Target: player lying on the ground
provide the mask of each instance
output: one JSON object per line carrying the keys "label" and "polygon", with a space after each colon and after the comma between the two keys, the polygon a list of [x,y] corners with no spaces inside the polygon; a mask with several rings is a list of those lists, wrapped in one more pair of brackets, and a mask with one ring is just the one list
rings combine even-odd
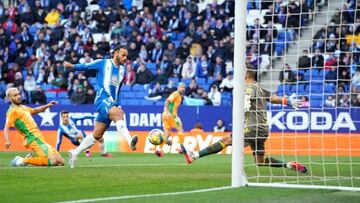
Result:
{"label": "player lying on the ground", "polygon": [[[83,116],[79,117],[69,116],[69,112],[67,111],[62,111],[60,114],[61,118],[59,127],[58,131],[56,149],[59,152],[62,141],[62,137],[64,136],[70,140],[72,144],[76,145],[74,146],[79,146],[80,144],[86,136],[86,133],[82,130],[81,130],[76,126],[76,122],[80,120],[89,119],[93,119],[96,117],[94,116]],[[112,157],[112,154],[106,153],[105,149],[104,140],[103,138],[99,140],[99,144],[101,153],[101,156],[106,157]],[[91,157],[91,153],[89,148],[86,151],[86,155],[87,157]]]}
{"label": "player lying on the ground", "polygon": [[136,145],[138,141],[138,136],[131,137],[126,125],[123,111],[120,105],[120,92],[125,73],[125,69],[124,65],[127,59],[128,51],[124,46],[119,45],[114,49],[113,58],[96,60],[90,63],[84,64],[78,64],[74,65],[68,62],[64,61],[64,67],[82,71],[89,70],[95,70],[99,88],[97,91],[97,96],[94,102],[95,107],[99,113],[96,119],[94,127],[93,136],[87,136],[77,148],[69,151],[70,158],[69,161],[70,167],[73,168],[78,155],[84,150],[88,149],[96,143],[96,141],[100,140],[112,121],[115,122],[117,131],[128,143],[132,150],[136,150]]}
{"label": "player lying on the ground", "polygon": [[6,97],[10,100],[11,104],[8,111],[7,110],[5,129],[4,127],[5,146],[8,150],[11,144],[9,138],[10,128],[16,128],[23,137],[23,143],[25,147],[31,149],[35,153],[36,157],[31,155],[24,158],[17,156],[12,160],[11,165],[14,166],[24,166],[28,164],[39,166],[60,166],[64,165],[64,160],[58,152],[50,145],[45,141],[39,129],[32,116],[33,115],[44,111],[48,108],[56,104],[56,102],[52,101],[45,105],[35,108],[31,108],[21,104],[21,100],[22,102],[20,91],[16,88],[10,88],[6,90]]}
{"label": "player lying on the ground", "polygon": [[[288,162],[284,162],[271,157],[265,157],[265,150],[264,145],[269,133],[269,129],[267,121],[266,107],[267,99],[269,99],[271,103],[287,105],[296,109],[301,105],[301,101],[295,98],[297,95],[293,95],[288,98],[285,97],[271,96],[269,92],[261,87],[255,80],[255,72],[248,70],[245,77],[246,88],[245,91],[245,114],[244,147],[249,146],[251,147],[256,164],[260,166],[280,167],[284,167],[305,173],[307,170],[305,166],[296,161]],[[188,152],[193,160],[201,158],[208,155],[218,153],[227,146],[232,145],[232,134],[221,139],[220,141],[213,144],[200,151],[194,151]]]}
{"label": "player lying on the ground", "polygon": [[172,93],[170,95],[166,100],[165,102],[164,109],[162,116],[163,127],[165,138],[166,140],[160,146],[156,146],[155,154],[160,157],[162,157],[164,153],[163,152],[161,148],[165,143],[171,145],[171,141],[169,140],[168,139],[170,135],[172,129],[174,128],[177,130],[179,138],[180,147],[179,152],[184,154],[185,158],[188,163],[191,163],[192,160],[187,152],[185,147],[184,146],[184,132],[181,120],[177,113],[177,109],[178,109],[180,105],[182,100],[182,96],[181,96],[185,90],[186,85],[182,82],[181,81],[178,85],[178,89]]}

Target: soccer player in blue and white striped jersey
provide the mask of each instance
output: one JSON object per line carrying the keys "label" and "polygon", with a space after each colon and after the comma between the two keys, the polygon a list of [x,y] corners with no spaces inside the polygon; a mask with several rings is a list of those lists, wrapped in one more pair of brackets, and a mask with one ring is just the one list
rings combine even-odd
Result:
{"label": "soccer player in blue and white striped jersey", "polygon": [[[56,150],[59,151],[62,143],[62,138],[65,137],[69,139],[71,143],[75,145],[75,146],[79,146],[81,142],[85,139],[87,135],[86,134],[83,130],[80,130],[76,124],[77,121],[82,120],[89,119],[93,119],[96,117],[94,116],[79,116],[75,117],[73,116],[69,116],[69,112],[67,111],[63,111],[60,113],[60,117],[61,117],[58,131],[57,138]],[[101,156],[106,157],[112,157],[112,154],[108,153],[106,153],[103,139],[100,139],[99,142],[101,154]],[[91,153],[89,149],[86,150],[86,155],[87,157],[91,157]]]}
{"label": "soccer player in blue and white striped jersey", "polygon": [[107,59],[101,59],[85,64],[77,64],[75,65],[65,61],[63,65],[66,68],[73,68],[80,71],[91,70],[96,70],[96,77],[98,81],[99,88],[94,103],[95,107],[99,113],[95,120],[93,136],[87,136],[77,148],[69,151],[70,158],[69,161],[71,168],[73,168],[78,155],[82,151],[86,150],[95,144],[97,140],[100,140],[112,121],[114,121],[116,125],[117,131],[128,143],[132,150],[136,150],[136,145],[138,141],[138,137],[136,136],[132,137],[127,129],[123,111],[120,105],[120,91],[123,81],[125,73],[125,67],[124,65],[127,59],[128,51],[124,46],[119,45],[114,48],[113,58]]}

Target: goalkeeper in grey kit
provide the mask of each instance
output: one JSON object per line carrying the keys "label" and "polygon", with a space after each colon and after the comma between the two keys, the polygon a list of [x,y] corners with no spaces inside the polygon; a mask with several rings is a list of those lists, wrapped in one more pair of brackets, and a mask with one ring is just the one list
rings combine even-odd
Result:
{"label": "goalkeeper in grey kit", "polygon": [[[290,106],[296,109],[301,105],[301,101],[297,99],[295,94],[291,95],[289,98],[285,97],[271,96],[270,92],[260,87],[260,86],[255,80],[255,72],[247,68],[245,79],[246,86],[245,93],[245,118],[244,141],[244,147],[250,146],[256,163],[258,166],[281,167],[292,169],[303,173],[307,173],[307,168],[298,162],[294,161],[290,162],[284,162],[271,157],[265,157],[265,149],[264,145],[269,133],[269,127],[267,122],[266,103],[268,102],[276,104],[281,104]],[[190,151],[189,153],[191,158],[195,160],[211,154],[216,154],[226,147],[232,145],[232,135],[228,135],[217,142],[200,151]]]}

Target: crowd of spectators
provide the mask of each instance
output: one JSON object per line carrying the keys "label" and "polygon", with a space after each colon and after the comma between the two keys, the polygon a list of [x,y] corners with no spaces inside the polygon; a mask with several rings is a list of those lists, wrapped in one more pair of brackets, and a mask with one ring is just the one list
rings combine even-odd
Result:
{"label": "crowd of spectators", "polygon": [[[280,73],[279,79],[281,83],[296,84],[316,85],[320,82],[320,87],[327,86],[334,86],[333,92],[327,92],[321,106],[330,107],[341,107],[360,106],[360,43],[358,39],[360,32],[360,19],[358,1],[354,0],[348,0],[342,7],[337,9],[333,12],[330,12],[331,18],[330,22],[317,31],[313,37],[313,42],[311,47],[307,50],[303,50],[303,55],[299,57],[297,67],[291,67],[286,63],[284,69]],[[308,97],[302,99],[307,103],[312,102]],[[305,77],[306,72],[311,75],[310,79]],[[321,90],[320,94],[324,94]]]}
{"label": "crowd of spectators", "polygon": [[[228,67],[224,64],[231,62],[233,57],[233,45],[234,41],[230,34],[233,30],[234,0],[227,0],[220,5],[215,1],[199,12],[197,1],[165,1],[161,0],[147,1],[132,1],[133,5],[128,5],[129,1],[103,0],[96,1],[78,0],[55,0],[51,1],[33,0],[12,0],[6,4],[0,1],[0,80],[2,86],[0,96],[4,99],[4,88],[12,86],[19,87],[26,103],[46,103],[45,91],[67,91],[69,100],[75,104],[84,104],[93,102],[96,86],[89,84],[88,78],[94,76],[94,72],[76,72],[64,69],[61,63],[65,60],[74,63],[87,63],[97,59],[109,57],[114,46],[118,44],[128,45],[129,56],[126,65],[127,73],[123,85],[148,84],[156,88],[156,84],[167,85],[169,78],[190,79],[204,78],[209,79],[220,77],[225,79],[228,73],[232,71],[232,66]],[[213,95],[212,91],[196,85],[191,93],[209,92]],[[217,90],[228,91],[233,87],[228,81],[221,89],[219,84]],[[146,65],[150,63],[156,64],[156,73],[152,72]],[[98,34],[105,34],[97,41],[94,35]],[[215,105],[219,105],[217,100],[209,99],[209,105],[214,100]]]}

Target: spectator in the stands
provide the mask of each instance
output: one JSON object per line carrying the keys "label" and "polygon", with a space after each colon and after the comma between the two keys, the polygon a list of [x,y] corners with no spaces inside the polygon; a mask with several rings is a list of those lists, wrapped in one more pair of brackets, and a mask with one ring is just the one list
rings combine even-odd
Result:
{"label": "spectator in the stands", "polygon": [[166,74],[164,74],[163,70],[159,68],[156,71],[155,80],[154,78],[153,82],[158,83],[162,84],[160,85],[167,84],[167,78],[168,78]]}
{"label": "spectator in the stands", "polygon": [[152,74],[150,70],[145,67],[145,64],[140,64],[140,66],[137,71],[136,78],[136,83],[141,84],[148,84],[154,79],[154,75]]}
{"label": "spectator in the stands", "polygon": [[18,87],[24,84],[24,80],[22,75],[21,72],[16,72],[15,77],[14,86],[17,87]]}
{"label": "spectator in the stands", "polygon": [[219,118],[216,123],[216,124],[213,129],[214,132],[224,132],[226,131],[226,127],[224,123],[223,119]]}
{"label": "spectator in the stands", "polygon": [[159,69],[161,69],[161,71],[167,76],[165,77],[170,77],[173,73],[174,72],[173,67],[174,69],[173,65],[174,61],[169,60],[167,55],[164,54],[163,57],[163,59],[159,65]]}
{"label": "spectator in the stands", "polygon": [[168,83],[164,89],[163,92],[162,96],[163,98],[167,98],[172,92],[176,91],[177,88],[176,87],[173,80],[169,79],[168,82]]}
{"label": "spectator in the stands", "polygon": [[210,64],[207,59],[206,55],[202,55],[201,59],[199,60],[198,61],[196,67],[196,77],[201,78],[207,78],[209,76]]}
{"label": "spectator in the stands", "polygon": [[216,85],[212,85],[209,93],[208,94],[209,99],[211,100],[213,105],[216,106],[220,106],[221,104],[221,93],[219,91],[217,86]]}
{"label": "spectator in the stands", "polygon": [[186,87],[185,91],[185,95],[188,96],[189,96],[193,93],[197,91],[198,87],[197,82],[196,84],[196,80],[192,79],[194,80],[191,80],[190,84]]}
{"label": "spectator in the stands", "polygon": [[168,57],[166,58],[170,61],[174,62],[176,58],[176,53],[177,55],[175,47],[173,43],[169,43],[166,50],[164,52],[163,57],[166,56]]}
{"label": "spectator in the stands", "polygon": [[161,85],[158,81],[153,87],[149,92],[149,95],[144,98],[146,99],[156,101],[160,100],[161,99],[163,94],[163,90]]}
{"label": "spectator in the stands", "polygon": [[303,97],[302,95],[301,100],[302,103],[300,107],[302,108],[306,108],[310,106],[310,103],[308,97],[304,96]]}
{"label": "spectator in the stands", "polygon": [[328,107],[335,107],[336,105],[336,101],[334,97],[335,96],[330,95],[328,96],[327,97],[325,101],[325,106]]}
{"label": "spectator in the stands", "polygon": [[224,78],[226,75],[226,67],[222,58],[220,57],[222,56],[217,56],[215,62],[216,63],[211,64],[210,70],[209,72],[209,76],[211,77],[215,77],[219,72]]}
{"label": "spectator in the stands", "polygon": [[220,86],[222,82],[223,78],[221,74],[219,73],[218,73],[215,78],[215,80],[211,83],[210,88],[212,85],[216,85],[218,88],[219,90],[220,88]]}
{"label": "spectator in the stands", "polygon": [[353,75],[352,78],[351,82],[353,86],[360,86],[360,70],[356,70]]}
{"label": "spectator in the stands", "polygon": [[28,100],[27,103],[30,103],[31,101],[31,93],[35,90],[36,86],[36,83],[34,77],[32,75],[28,74],[25,81],[24,82],[24,90],[26,91]]}
{"label": "spectator in the stands", "polygon": [[338,107],[350,107],[350,101],[351,103],[350,99],[350,96],[347,94],[342,94],[344,95],[339,95]]}
{"label": "spectator in the stands", "polygon": [[324,58],[322,54],[320,49],[318,48],[314,50],[316,51],[315,52],[313,57],[312,58],[312,67],[316,68],[320,68],[324,67]]}
{"label": "spectator in the stands", "polygon": [[352,106],[360,107],[360,94],[358,94],[352,103]]}
{"label": "spectator in the stands", "polygon": [[298,61],[298,65],[299,69],[309,69],[311,66],[311,59],[308,55],[308,53],[309,55],[308,50],[304,49],[306,50],[303,50],[303,56],[300,57]]}
{"label": "spectator in the stands", "polygon": [[151,62],[158,64],[160,63],[161,58],[163,54],[163,50],[162,45],[160,42],[157,42],[151,52],[151,57],[150,55]]}
{"label": "spectator in the stands", "polygon": [[194,59],[195,58],[191,56],[190,54],[187,58],[185,63],[183,64],[182,71],[181,75],[183,79],[189,79],[195,77],[196,71],[196,63]]}
{"label": "spectator in the stands", "polygon": [[124,77],[124,84],[127,85],[131,86],[132,85],[136,82],[136,74],[131,64],[127,64],[126,67],[126,73]]}
{"label": "spectator in the stands", "polygon": [[32,93],[31,99],[32,97],[32,102],[30,103],[35,104],[44,104],[48,101],[47,100],[46,96],[42,89],[40,85],[37,85],[35,89]]}
{"label": "spectator in the stands", "polygon": [[93,104],[95,99],[96,95],[93,89],[88,89],[86,93],[86,104]]}
{"label": "spectator in the stands", "polygon": [[71,102],[74,104],[86,104],[87,99],[86,96],[86,92],[84,92],[84,90],[82,86],[78,86],[76,90],[71,96]]}
{"label": "spectator in the stands", "polygon": [[180,79],[181,75],[183,66],[181,59],[182,58],[177,57],[175,60],[175,61],[172,74],[171,73],[170,77],[179,77]]}
{"label": "spectator in the stands", "polygon": [[281,71],[279,75],[279,79],[281,83],[291,83],[296,82],[295,79],[295,75],[293,71],[289,65],[290,64],[285,64],[284,70]]}
{"label": "spectator in the stands", "polygon": [[233,77],[233,72],[229,72],[226,77],[226,78],[223,79],[222,82],[219,87],[222,93],[223,92],[228,92],[232,93],[233,88],[234,84]]}

